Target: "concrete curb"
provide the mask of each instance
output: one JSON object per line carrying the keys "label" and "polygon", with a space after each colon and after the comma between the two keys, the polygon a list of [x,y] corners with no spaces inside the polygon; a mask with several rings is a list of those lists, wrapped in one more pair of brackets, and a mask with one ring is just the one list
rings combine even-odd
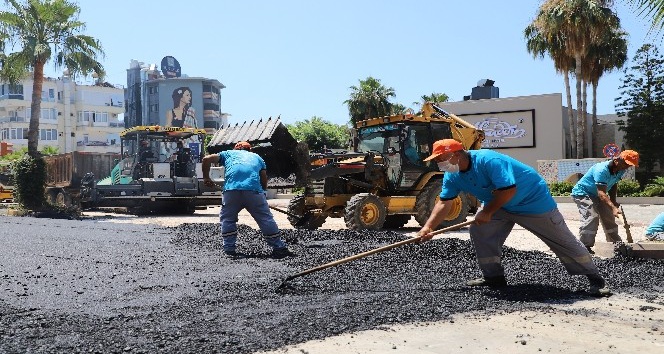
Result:
{"label": "concrete curb", "polygon": [[[664,197],[618,197],[617,202],[621,204],[626,204],[649,205],[664,205]],[[573,203],[572,196],[553,196],[554,200],[558,203]]]}
{"label": "concrete curb", "polygon": [[[664,197],[618,197],[617,200],[620,204],[653,205],[664,205]],[[553,196],[554,200],[558,203],[573,203],[572,197],[568,196]],[[273,198],[269,199],[291,199],[296,195],[292,194],[275,194]]]}

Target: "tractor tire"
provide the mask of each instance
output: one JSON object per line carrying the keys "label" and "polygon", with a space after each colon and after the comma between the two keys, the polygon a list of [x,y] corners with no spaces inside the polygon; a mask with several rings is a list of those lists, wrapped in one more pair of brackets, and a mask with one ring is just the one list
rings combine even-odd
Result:
{"label": "tractor tire", "polygon": [[[291,225],[296,229],[315,230],[321,227],[325,223],[326,217],[325,215],[312,215],[307,221],[304,225],[297,225],[299,220],[289,215],[287,218]],[[292,198],[289,202],[287,209],[288,212],[295,215],[304,216],[307,212],[305,204],[305,197],[301,195]]]}
{"label": "tractor tire", "polygon": [[[417,197],[415,206],[416,212],[415,217],[420,226],[424,226],[431,214],[441,192],[441,180],[433,180],[428,182]],[[468,209],[469,209],[467,197],[464,193],[460,193],[458,197],[454,199],[454,205],[447,218],[436,227],[433,229],[435,230],[465,222],[468,214]]]}
{"label": "tractor tire", "polygon": [[387,215],[385,221],[383,225],[383,229],[397,229],[401,228],[408,223],[411,217],[411,215],[405,214],[395,214],[393,215]]}
{"label": "tractor tire", "polygon": [[386,221],[387,211],[385,206],[381,199],[375,195],[368,193],[362,193],[354,196],[349,200],[346,206],[344,218],[346,226],[350,229],[357,230],[380,230]]}

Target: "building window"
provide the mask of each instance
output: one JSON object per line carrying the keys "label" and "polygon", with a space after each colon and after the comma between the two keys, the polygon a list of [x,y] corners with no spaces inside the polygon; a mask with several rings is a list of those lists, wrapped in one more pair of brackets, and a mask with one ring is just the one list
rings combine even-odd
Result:
{"label": "building window", "polygon": [[106,112],[96,112],[95,117],[95,122],[108,122],[108,113]]}
{"label": "building window", "polygon": [[78,114],[78,121],[79,123],[88,122],[94,122],[94,113],[96,112],[88,111],[79,111]]}
{"label": "building window", "polygon": [[53,141],[57,140],[57,130],[55,129],[40,129],[40,140],[45,140]]}
{"label": "building window", "polygon": [[9,139],[16,140],[23,139],[27,139],[28,134],[27,133],[28,129],[26,128],[9,128]]}
{"label": "building window", "polygon": [[8,94],[12,94],[23,95],[23,85],[19,84],[13,85],[14,84],[10,84],[8,88]]}
{"label": "building window", "polygon": [[158,104],[154,104],[150,105],[150,112],[158,112],[159,108]]}
{"label": "building window", "polygon": [[44,108],[46,109],[41,109],[41,113],[40,120],[57,120],[57,111],[53,108]]}

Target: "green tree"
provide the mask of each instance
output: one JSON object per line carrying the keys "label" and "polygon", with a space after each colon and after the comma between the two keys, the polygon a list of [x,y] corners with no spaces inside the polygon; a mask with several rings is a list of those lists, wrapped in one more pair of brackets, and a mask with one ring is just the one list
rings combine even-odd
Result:
{"label": "green tree", "polygon": [[321,151],[326,148],[331,149],[347,148],[350,137],[350,131],[348,127],[344,125],[337,125],[324,120],[320,117],[314,116],[309,120],[299,121],[291,125],[287,125],[287,128],[296,140],[306,142],[311,151]]}
{"label": "green tree", "polygon": [[402,104],[398,103],[393,103],[392,105],[391,114],[393,115],[408,114],[412,114],[414,110]]}
{"label": "green tree", "polygon": [[578,116],[576,120],[576,158],[584,158],[586,120],[585,107],[582,88],[585,77],[582,71],[584,60],[588,60],[589,49],[601,39],[606,31],[616,27],[616,22],[620,23],[617,15],[608,7],[610,1],[588,0],[546,0],[541,6],[537,16],[531,25],[535,27],[539,35],[548,43],[559,41],[560,48],[564,48],[566,56],[574,59],[574,73],[576,80],[576,91]]}
{"label": "green tree", "polygon": [[616,99],[616,110],[618,115],[622,117],[627,116],[627,120],[618,121],[619,128],[625,132],[625,139],[628,145],[640,153],[640,167],[645,168],[647,180],[649,180],[656,162],[664,163],[664,150],[661,143],[664,139],[664,59],[655,45],[645,43],[637,52],[632,60],[633,64],[625,69],[624,76],[621,80],[621,96]]}
{"label": "green tree", "polygon": [[421,97],[421,101],[417,102],[413,102],[413,105],[422,106],[424,103],[428,102],[435,103],[442,103],[447,102],[449,101],[449,97],[447,94],[443,93],[438,93],[434,92],[429,95],[422,95]]}
{"label": "green tree", "polygon": [[[10,154],[5,155],[0,157],[0,161],[12,161],[20,159],[24,157],[27,153],[27,147],[23,147],[17,151],[15,151]],[[55,155],[59,153],[58,148],[51,146],[44,146],[41,151],[41,155]]]}
{"label": "green tree", "polygon": [[[572,101],[571,100],[571,89],[569,75],[573,70],[574,66],[574,61],[565,50],[562,36],[551,34],[545,37],[540,31],[536,20],[525,28],[524,33],[526,40],[527,51],[532,54],[534,58],[544,58],[547,54],[552,59],[556,72],[563,75],[566,97],[568,118],[569,132],[568,139],[572,156],[576,156],[576,138],[575,129],[576,123],[574,118]],[[540,11],[538,18],[545,15]]]}
{"label": "green tree", "polygon": [[382,116],[390,115],[392,111],[392,105],[389,101],[389,99],[396,96],[394,89],[383,86],[379,80],[372,77],[368,77],[364,80],[359,80],[359,86],[350,86],[351,91],[350,98],[343,103],[348,105],[351,124],[355,125],[359,121]]}
{"label": "green tree", "polygon": [[664,0],[626,0],[627,4],[635,5],[637,10],[641,16],[648,18],[652,21],[651,25],[651,29],[655,29],[664,27]]}
{"label": "green tree", "polygon": [[623,67],[627,60],[627,33],[617,26],[605,32],[601,41],[590,47],[589,54],[589,60],[585,61],[586,66],[583,70],[586,82],[589,82],[592,86],[592,123],[591,127],[592,147],[592,156],[595,157],[599,155],[597,144],[598,139],[597,122],[597,89],[599,81],[603,74]]}
{"label": "green tree", "polygon": [[[55,68],[67,68],[72,75],[96,73],[102,79],[104,75],[104,68],[96,59],[104,55],[99,40],[79,33],[86,27],[83,22],[77,21],[80,9],[76,4],[63,0],[28,0],[24,2],[13,0],[5,0],[14,11],[0,11],[0,50],[2,50],[0,78],[15,84],[32,70],[33,84],[30,119],[28,133],[28,154],[33,158],[38,156],[39,119],[41,110],[41,99],[44,76],[44,66],[49,60],[53,60]],[[6,54],[7,50],[17,47],[19,51]]]}
{"label": "green tree", "polygon": [[[28,156],[18,161],[14,179],[18,181],[15,192],[21,205],[31,209],[44,205],[45,201],[43,194],[46,177],[45,163],[38,150],[39,124],[45,64],[52,60],[56,69],[65,67],[72,76],[96,73],[101,80],[104,76],[104,69],[97,59],[104,55],[99,40],[81,33],[86,25],[78,20],[80,9],[77,4],[62,0],[28,0],[21,2],[14,0],[5,0],[11,10],[0,12],[0,79],[16,84],[32,72],[33,82],[31,104],[31,114],[28,130]],[[16,48],[16,52],[6,53]]]}

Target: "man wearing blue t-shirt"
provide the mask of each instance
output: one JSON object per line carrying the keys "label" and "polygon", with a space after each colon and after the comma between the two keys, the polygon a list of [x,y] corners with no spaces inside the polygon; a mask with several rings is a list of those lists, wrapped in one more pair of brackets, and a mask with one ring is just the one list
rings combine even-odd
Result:
{"label": "man wearing blue t-shirt", "polygon": [[224,252],[231,257],[242,256],[236,250],[238,213],[243,209],[247,210],[257,223],[268,245],[272,247],[272,258],[283,258],[289,256],[293,256],[280,236],[280,231],[269,208],[266,198],[267,180],[266,165],[263,159],[258,155],[249,151],[252,146],[247,142],[238,142],[233,149],[205,156],[202,162],[202,171],[205,185],[214,187],[214,183],[209,176],[210,168],[213,163],[218,163],[224,166],[224,190],[222,196],[222,205],[220,213],[221,228]]}
{"label": "man wearing blue t-shirt", "polygon": [[610,160],[593,165],[576,184],[573,189],[571,195],[578,208],[581,217],[580,240],[591,253],[594,245],[599,223],[601,221],[607,242],[620,242],[621,238],[618,233],[618,226],[614,218],[619,217],[621,212],[616,200],[617,192],[617,184],[629,167],[633,166],[638,167],[639,155],[635,150],[624,150],[616,157]]}
{"label": "man wearing blue t-shirt", "polygon": [[646,230],[645,235],[646,239],[650,241],[664,241],[664,212],[658,215],[651,223]]}
{"label": "man wearing blue t-shirt", "polygon": [[424,161],[435,160],[440,170],[445,172],[442,184],[442,191],[429,219],[418,233],[424,242],[434,237],[431,233],[445,218],[453,206],[453,201],[460,193],[465,192],[472,194],[482,202],[482,208],[478,211],[470,228],[470,235],[483,277],[466,282],[468,286],[484,286],[501,287],[507,285],[501,260],[502,254],[502,246],[515,224],[519,225],[533,233],[550,247],[571,275],[586,275],[590,283],[589,293],[599,296],[609,295],[610,291],[587,250],[572,233],[568,228],[551,195],[545,182],[534,169],[510,157],[491,150],[474,150],[466,151],[461,143],[452,139],[444,139],[435,142],[433,146],[433,154]]}

